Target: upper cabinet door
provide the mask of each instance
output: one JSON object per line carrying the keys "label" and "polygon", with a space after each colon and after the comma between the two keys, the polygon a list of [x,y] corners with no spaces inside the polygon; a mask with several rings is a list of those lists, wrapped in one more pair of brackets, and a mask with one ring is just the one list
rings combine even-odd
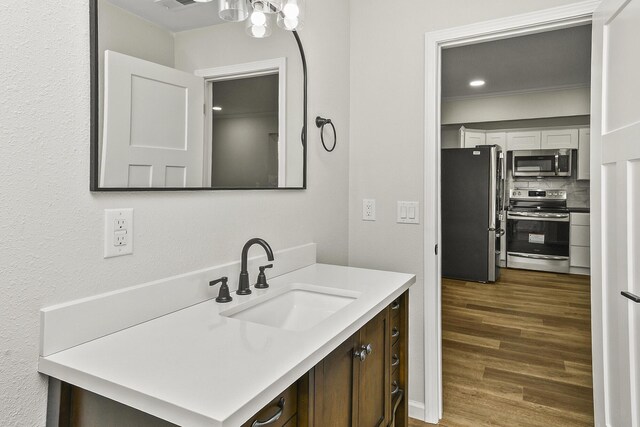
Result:
{"label": "upper cabinet door", "polygon": [[590,128],[580,128],[579,131],[579,144],[577,164],[577,180],[590,180]]}
{"label": "upper cabinet door", "polygon": [[486,145],[486,135],[484,131],[478,131],[464,130],[464,148],[473,148],[479,145]]}
{"label": "upper cabinet door", "polygon": [[541,149],[579,149],[578,129],[560,129],[558,130],[545,130],[541,132]]}
{"label": "upper cabinet door", "polygon": [[515,132],[507,132],[507,151],[522,150],[535,150],[541,148],[541,131],[519,131]]}
{"label": "upper cabinet door", "polygon": [[121,188],[170,188],[203,187],[204,79],[185,72],[115,52],[105,51],[105,77],[104,128],[102,146],[100,187]]}
{"label": "upper cabinet door", "polygon": [[503,150],[506,150],[506,132],[487,132],[486,135],[486,144],[489,145],[496,145],[500,146]]}

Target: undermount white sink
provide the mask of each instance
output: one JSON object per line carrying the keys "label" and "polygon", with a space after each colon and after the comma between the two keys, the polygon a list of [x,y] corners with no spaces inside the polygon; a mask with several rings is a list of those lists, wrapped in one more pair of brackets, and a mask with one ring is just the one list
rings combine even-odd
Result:
{"label": "undermount white sink", "polygon": [[309,329],[339,310],[345,307],[359,297],[360,292],[350,291],[307,284],[296,283],[279,289],[270,290],[264,295],[219,313],[222,316],[284,329],[297,331]]}

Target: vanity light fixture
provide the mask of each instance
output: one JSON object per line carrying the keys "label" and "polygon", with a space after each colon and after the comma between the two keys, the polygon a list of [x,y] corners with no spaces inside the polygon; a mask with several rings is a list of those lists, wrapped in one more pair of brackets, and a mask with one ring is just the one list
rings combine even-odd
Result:
{"label": "vanity light fixture", "polygon": [[485,85],[485,82],[486,81],[478,79],[480,80],[474,80],[469,83],[470,86],[475,87],[480,87]]}
{"label": "vanity light fixture", "polygon": [[[275,20],[280,28],[290,31],[295,31],[300,29],[304,22],[305,0],[219,0],[219,15],[221,19],[231,22],[239,22],[246,21],[246,31],[248,35],[257,38],[264,38],[271,35],[274,21]],[[212,0],[193,0],[200,2],[206,2]]]}

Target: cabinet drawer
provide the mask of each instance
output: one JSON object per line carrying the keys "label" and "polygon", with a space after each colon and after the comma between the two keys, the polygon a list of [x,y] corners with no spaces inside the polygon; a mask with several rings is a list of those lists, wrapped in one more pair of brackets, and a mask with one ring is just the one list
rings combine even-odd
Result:
{"label": "cabinet drawer", "polygon": [[391,352],[391,369],[392,371],[396,369],[400,366],[401,361],[400,354],[400,344],[399,340],[394,344],[393,344]]}
{"label": "cabinet drawer", "polygon": [[590,247],[574,246],[570,246],[570,265],[573,267],[579,267],[590,268]]}
{"label": "cabinet drawer", "polygon": [[590,224],[590,214],[588,213],[571,213],[570,216],[571,225],[576,225],[589,226]]}
{"label": "cabinet drawer", "polygon": [[262,423],[275,417],[280,412],[278,419],[267,425],[270,427],[281,427],[285,426],[289,427],[297,425],[295,419],[292,425],[288,423],[297,411],[297,383],[294,384],[280,394],[249,420],[242,425],[242,427],[252,427],[254,422]]}
{"label": "cabinet drawer", "polygon": [[401,334],[400,320],[400,316],[392,316],[391,319],[391,339],[392,345],[396,345],[397,344]]}
{"label": "cabinet drawer", "polygon": [[570,232],[570,246],[579,246],[590,247],[590,230],[588,226],[583,226],[571,225]]}
{"label": "cabinet drawer", "polygon": [[400,369],[396,369],[392,372],[391,379],[391,395],[392,401],[394,400],[398,393],[400,389]]}

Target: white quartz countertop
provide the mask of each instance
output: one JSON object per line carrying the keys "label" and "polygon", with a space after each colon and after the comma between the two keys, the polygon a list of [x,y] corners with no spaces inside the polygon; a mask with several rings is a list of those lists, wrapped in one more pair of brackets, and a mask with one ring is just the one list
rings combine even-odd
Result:
{"label": "white quartz countertop", "polygon": [[[38,371],[182,426],[239,426],[310,369],[406,290],[415,282],[415,275],[319,264],[314,264],[269,280],[270,289],[256,290],[250,296],[238,296],[233,292],[234,302],[222,304],[209,300],[56,353],[40,358]],[[295,283],[299,283],[357,292],[359,296],[350,304],[309,329],[298,331],[281,329],[221,316],[220,312]],[[118,317],[118,307],[113,307],[113,315]]]}

